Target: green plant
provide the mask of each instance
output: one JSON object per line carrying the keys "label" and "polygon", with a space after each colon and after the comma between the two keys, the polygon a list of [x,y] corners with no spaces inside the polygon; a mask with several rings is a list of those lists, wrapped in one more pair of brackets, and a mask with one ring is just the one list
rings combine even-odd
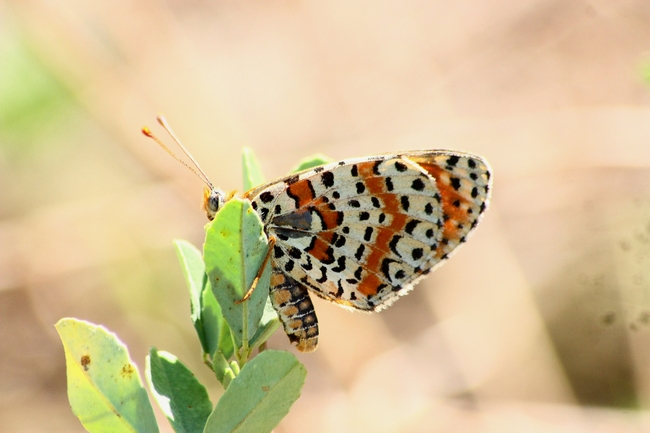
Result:
{"label": "green plant", "polygon": [[[265,342],[279,326],[278,318],[268,299],[270,263],[260,272],[268,251],[268,242],[259,217],[247,200],[233,198],[226,203],[207,227],[203,255],[192,245],[184,241],[174,242],[190,293],[191,317],[203,351],[203,360],[226,390],[214,408],[204,387],[187,367],[172,354],[152,348],[146,361],[146,380],[153,396],[176,432],[270,432],[288,412],[294,401],[298,398],[306,376],[306,368],[289,351],[265,350]],[[125,346],[115,335],[101,326],[77,319],[65,318],[55,325],[65,348],[69,399],[73,411],[89,432],[158,432],[158,427],[142,379]],[[245,190],[263,182],[259,165],[251,150],[243,150]],[[325,163],[327,158],[315,155],[296,166],[297,171]],[[253,282],[259,276],[255,289],[247,296]],[[255,349],[260,349],[260,353],[251,359]]]}

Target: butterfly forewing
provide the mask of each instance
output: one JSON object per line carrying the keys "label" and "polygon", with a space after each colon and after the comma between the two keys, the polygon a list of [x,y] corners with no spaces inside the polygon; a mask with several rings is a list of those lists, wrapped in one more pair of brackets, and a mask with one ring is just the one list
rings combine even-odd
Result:
{"label": "butterfly forewing", "polygon": [[[321,297],[344,306],[365,311],[377,311],[389,305],[399,296],[408,292],[416,282],[449,256],[468,236],[478,223],[487,206],[491,183],[489,167],[482,158],[465,153],[433,150],[391,154],[347,160],[311,169],[253,189],[246,194],[261,217],[268,235],[277,238],[272,256],[274,269],[288,278],[278,290],[286,290],[288,282],[309,290]],[[301,330],[295,330],[301,315],[291,315],[291,326],[284,328],[294,341],[300,340]],[[312,308],[307,316],[311,334],[317,323]],[[310,334],[308,347],[312,350],[316,347],[316,336]],[[276,308],[285,311],[288,304],[279,303]]]}

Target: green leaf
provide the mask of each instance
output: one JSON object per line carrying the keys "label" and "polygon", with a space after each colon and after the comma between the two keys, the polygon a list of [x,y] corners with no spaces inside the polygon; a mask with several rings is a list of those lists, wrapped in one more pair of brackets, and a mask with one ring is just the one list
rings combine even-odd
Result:
{"label": "green leaf", "polygon": [[213,409],[205,387],[201,384],[190,370],[171,353],[156,350],[153,346],[147,359],[146,377],[151,390],[159,406],[170,422],[175,432],[180,433],[193,433],[203,431],[206,421]]}
{"label": "green leaf", "polygon": [[214,410],[208,419],[204,432],[209,433],[259,433],[270,432],[288,412],[291,406],[299,397],[306,375],[306,368],[290,352],[268,350],[261,353],[244,366],[239,375],[233,379],[228,388],[217,404]]}
{"label": "green leaf", "polygon": [[238,344],[248,341],[255,333],[264,311],[264,307],[269,294],[270,268],[268,263],[255,289],[246,302],[241,302],[251,286],[268,252],[268,244],[259,215],[254,210],[248,200],[233,198],[227,202],[217,214],[213,222],[208,226],[204,248],[204,258],[212,290],[222,310],[224,316]]}
{"label": "green leaf", "polygon": [[258,329],[254,336],[251,338],[250,343],[251,348],[255,348],[268,340],[273,333],[279,328],[280,322],[276,311],[268,297],[265,305],[264,312],[259,324]]}
{"label": "green leaf", "polygon": [[[205,270],[205,266],[200,251],[187,241],[181,240],[175,240],[174,244],[189,290],[190,296],[191,318],[202,345],[204,352],[211,353],[210,347],[210,343],[206,337],[206,332],[202,314],[202,293],[204,288]],[[217,339],[219,334],[217,333]]]}
{"label": "green leaf", "polygon": [[208,279],[206,275],[205,285],[202,294],[202,315],[207,343],[209,349],[208,353],[212,358],[216,352],[220,351],[228,358],[234,353],[233,344],[229,326],[223,316],[221,308],[215,297]]}
{"label": "green leaf", "polygon": [[305,170],[333,162],[335,161],[333,159],[323,154],[318,153],[313,155],[312,155],[303,159],[292,169],[292,173],[293,173]]}
{"label": "green leaf", "polygon": [[61,320],[55,325],[64,346],[66,361],[68,388],[68,396],[73,412],[80,420],[86,430],[92,433],[97,432],[159,432],[152,408],[135,364],[130,359],[126,347],[115,335],[104,328],[81,320],[67,318]]}
{"label": "green leaf", "polygon": [[222,385],[224,389],[227,389],[230,383],[235,376],[226,357],[218,350],[212,360],[213,370],[217,378]]}
{"label": "green leaf", "polygon": [[243,181],[244,191],[247,191],[256,186],[264,183],[264,177],[262,173],[261,167],[252,149],[248,148],[244,148],[242,151],[243,177]]}
{"label": "green leaf", "polygon": [[232,356],[233,352],[232,340],[228,326],[224,319],[219,305],[211,289],[205,270],[205,266],[200,252],[191,244],[183,240],[176,240],[174,243],[183,269],[190,293],[191,313],[193,323],[202,345],[203,351],[213,357],[217,350],[221,350],[226,357]]}

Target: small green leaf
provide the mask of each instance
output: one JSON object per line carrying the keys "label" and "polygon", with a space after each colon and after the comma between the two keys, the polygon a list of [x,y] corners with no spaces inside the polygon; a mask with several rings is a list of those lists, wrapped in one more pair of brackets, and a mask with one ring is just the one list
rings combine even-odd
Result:
{"label": "small green leaf", "polygon": [[238,344],[244,340],[248,341],[255,333],[264,311],[264,307],[269,294],[270,268],[268,263],[256,287],[246,302],[242,301],[250,288],[268,252],[268,244],[259,215],[254,210],[248,200],[233,198],[227,202],[217,214],[213,222],[208,226],[204,248],[204,258],[212,290],[222,310],[224,316]]}
{"label": "small green leaf", "polygon": [[183,269],[190,294],[191,314],[193,322],[204,352],[212,357],[217,350],[221,350],[228,357],[232,356],[233,350],[230,332],[221,312],[221,308],[213,294],[206,275],[204,262],[200,252],[192,244],[182,240],[176,240],[174,243]]}
{"label": "small green leaf", "polygon": [[173,355],[167,352],[160,351],[152,347],[147,358],[146,374],[150,389],[163,412],[170,422],[176,433],[193,433],[203,431],[208,417],[212,411],[212,404],[209,399],[206,389],[189,369]]}
{"label": "small green leaf", "polygon": [[[200,341],[204,352],[211,353],[210,342],[207,337],[202,311],[202,294],[204,286],[205,272],[205,266],[200,251],[187,241],[181,240],[175,240],[174,244],[189,290],[190,296],[191,318]],[[219,333],[218,328],[216,334],[218,339]],[[221,314],[219,310],[217,317]]]}
{"label": "small green leaf", "polygon": [[303,159],[292,169],[292,173],[293,173],[305,170],[333,162],[335,161],[333,159],[323,154],[318,153],[313,155],[312,155]]}
{"label": "small green leaf", "polygon": [[208,347],[208,353],[212,358],[218,349],[228,358],[233,355],[233,345],[229,327],[222,314],[222,311],[214,295],[206,275],[205,285],[202,294],[202,316],[205,333],[205,337]]}
{"label": "small green leaf", "polygon": [[264,309],[264,313],[262,317],[257,331],[250,341],[251,348],[257,347],[268,340],[273,333],[279,328],[280,322],[276,311],[271,303],[270,298],[268,298]]}
{"label": "small green leaf", "polygon": [[219,351],[217,351],[214,356],[212,360],[213,365],[213,369],[217,378],[224,388],[227,389],[230,383],[235,376],[229,365],[227,358]]}
{"label": "small green leaf", "polygon": [[243,181],[244,191],[247,191],[254,187],[264,183],[264,177],[262,173],[261,167],[252,149],[248,148],[244,148],[242,151],[243,177]]}
{"label": "small green leaf", "polygon": [[291,406],[299,396],[306,376],[306,369],[290,352],[268,350],[261,353],[244,366],[239,375],[235,377],[208,419],[204,432],[209,433],[259,433],[270,432],[288,412]]}
{"label": "small green leaf", "polygon": [[68,388],[68,396],[73,412],[80,420],[86,430],[92,433],[97,432],[159,432],[152,408],[135,364],[130,359],[126,347],[115,335],[104,328],[81,320],[66,318],[59,321],[55,326],[64,346],[66,361]]}

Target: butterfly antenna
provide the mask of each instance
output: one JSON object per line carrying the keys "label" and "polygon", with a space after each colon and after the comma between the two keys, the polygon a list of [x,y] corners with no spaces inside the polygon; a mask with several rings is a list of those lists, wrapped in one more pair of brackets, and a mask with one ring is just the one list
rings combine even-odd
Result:
{"label": "butterfly antenna", "polygon": [[143,127],[142,132],[144,135],[152,139],[171,156],[185,166],[201,179],[210,189],[213,189],[213,185],[207,176],[196,161],[189,152],[182,144],[173,131],[163,116],[159,115],[157,118],[158,123],[162,126],[180,148],[185,155],[189,158],[194,165],[193,167],[173,153],[159,138],[152,133],[148,127]]}

